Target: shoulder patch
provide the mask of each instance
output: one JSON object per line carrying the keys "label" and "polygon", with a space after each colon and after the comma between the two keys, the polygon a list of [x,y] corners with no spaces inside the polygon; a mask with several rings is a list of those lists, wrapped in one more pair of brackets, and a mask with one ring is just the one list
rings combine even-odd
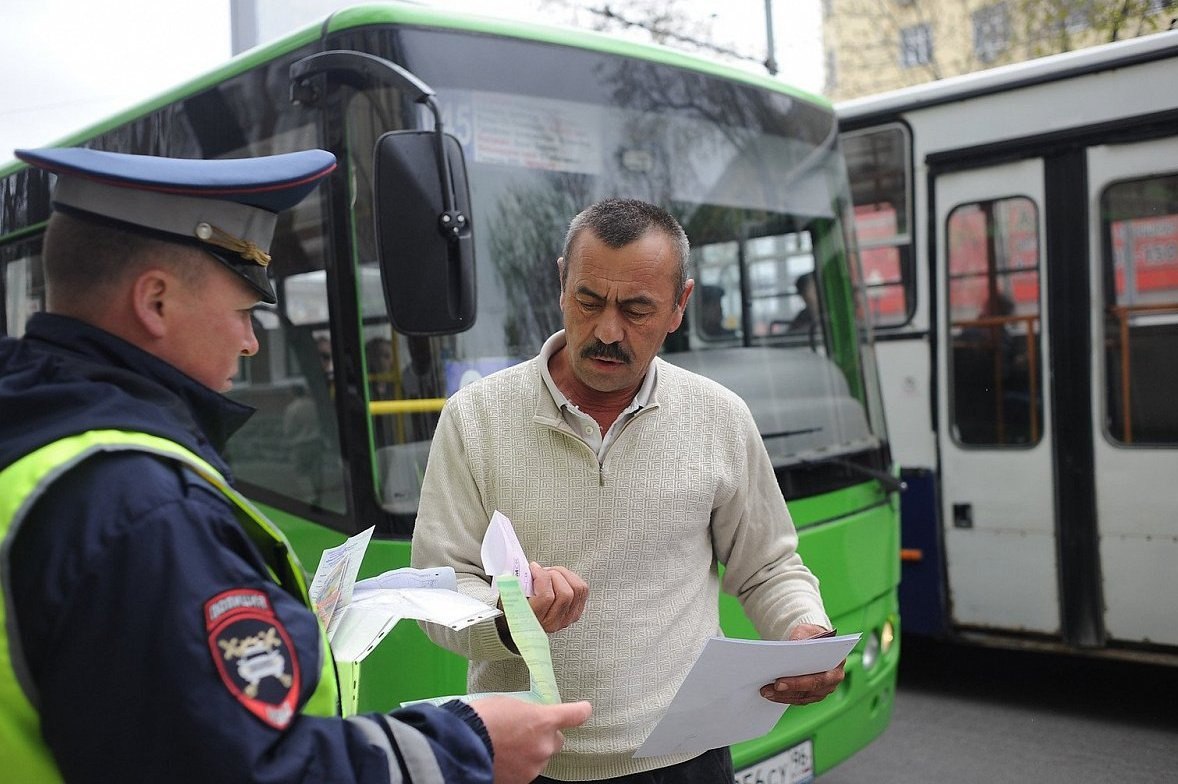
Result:
{"label": "shoulder patch", "polygon": [[283,730],[294,718],[300,683],[299,665],[289,635],[273,610],[265,592],[251,589],[233,589],[214,596],[205,603],[204,612],[209,646],[215,666],[225,687],[248,710],[271,727]]}

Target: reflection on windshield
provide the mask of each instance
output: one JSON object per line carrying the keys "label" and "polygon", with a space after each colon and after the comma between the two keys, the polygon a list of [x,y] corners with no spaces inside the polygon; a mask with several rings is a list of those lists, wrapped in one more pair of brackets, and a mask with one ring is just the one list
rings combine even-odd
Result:
{"label": "reflection on windshield", "polygon": [[[638,198],[665,206],[683,225],[693,246],[692,273],[698,284],[682,328],[667,338],[663,358],[716,379],[744,397],[764,434],[790,434],[766,441],[777,465],[878,446],[868,407],[849,263],[841,220],[848,193],[834,143],[833,113],[797,98],[664,66],[560,47],[430,30],[405,30],[396,36],[402,62],[437,91],[445,127],[460,140],[470,176],[479,304],[476,324],[468,333],[432,340],[433,359],[446,397],[471,380],[535,356],[546,339],[562,327],[556,263],[570,219],[606,195]],[[394,113],[380,105],[392,98],[370,93],[372,125]],[[427,127],[432,121],[420,107],[417,125]],[[364,139],[376,132],[351,129],[348,134]],[[362,219],[355,230],[369,231]],[[362,110],[351,121],[364,122]]]}

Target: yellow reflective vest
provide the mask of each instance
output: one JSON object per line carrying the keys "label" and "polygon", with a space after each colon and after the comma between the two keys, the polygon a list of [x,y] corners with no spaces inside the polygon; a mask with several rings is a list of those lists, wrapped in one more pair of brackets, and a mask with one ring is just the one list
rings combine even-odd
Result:
{"label": "yellow reflective vest", "polygon": [[[67,437],[41,447],[0,471],[0,576],[9,574],[10,545],[27,512],[56,479],[83,460],[102,451],[138,450],[181,463],[227,497],[241,526],[264,556],[272,579],[311,608],[304,571],[283,534],[224,479],[212,465],[188,449],[173,441],[144,433],[115,430],[95,430]],[[61,782],[60,772],[40,733],[40,721],[36,705],[36,696],[19,652],[20,641],[9,612],[8,578],[0,580],[0,683],[0,747],[5,753],[5,778],[15,781]],[[318,685],[300,712],[315,716],[340,716],[339,688],[334,663],[324,630],[320,630],[322,665]]]}

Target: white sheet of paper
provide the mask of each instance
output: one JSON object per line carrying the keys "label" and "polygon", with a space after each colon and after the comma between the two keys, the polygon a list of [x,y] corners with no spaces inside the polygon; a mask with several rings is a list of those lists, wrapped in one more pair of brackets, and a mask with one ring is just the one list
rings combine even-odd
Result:
{"label": "white sheet of paper", "polygon": [[[500,693],[523,700],[543,704],[556,704],[562,702],[553,669],[547,633],[541,627],[521,589],[518,578],[504,574],[500,586],[503,611],[519,651],[529,671],[530,690],[526,692]],[[455,698],[470,703],[493,693],[474,693],[470,694],[437,697],[401,703],[405,706],[421,702],[440,705]]]}
{"label": "white sheet of paper", "polygon": [[353,596],[358,598],[371,590],[415,588],[438,588],[457,591],[456,573],[453,567],[446,567],[419,568],[406,567],[389,571],[378,576],[357,581],[354,587]]}
{"label": "white sheet of paper", "polygon": [[505,515],[496,510],[490,521],[481,546],[481,555],[485,573],[492,578],[492,585],[497,575],[513,575],[518,578],[525,597],[534,596],[529,563],[511,523]]}
{"label": "white sheet of paper", "polygon": [[384,607],[375,608],[366,608],[353,604],[346,607],[331,639],[331,647],[334,658],[338,661],[351,662],[360,662],[370,654],[380,642],[402,618]]}
{"label": "white sheet of paper", "polygon": [[339,661],[361,662],[391,630],[400,620],[411,619],[435,623],[457,630],[500,615],[500,611],[459,592],[443,588],[370,589],[362,591],[357,590],[330,638],[333,653]]}
{"label": "white sheet of paper", "polygon": [[838,665],[854,647],[862,635],[853,634],[802,641],[757,641],[714,637],[709,639],[665,713],[634,756],[647,757],[681,753],[698,753],[760,736],[771,730],[788,706],[769,701],[759,694],[760,688],[778,678],[826,671]]}

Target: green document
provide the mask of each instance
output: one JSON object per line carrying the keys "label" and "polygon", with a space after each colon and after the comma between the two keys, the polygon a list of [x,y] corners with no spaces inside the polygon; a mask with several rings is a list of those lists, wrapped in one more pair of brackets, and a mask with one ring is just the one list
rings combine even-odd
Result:
{"label": "green document", "polygon": [[[553,669],[547,634],[539,623],[522,591],[518,578],[513,575],[504,575],[496,578],[504,613],[513,639],[529,670],[531,690],[527,692],[509,692],[502,695],[542,704],[557,704],[561,701]],[[492,693],[477,693],[460,696],[441,697],[405,702],[403,706],[420,703],[441,704],[456,698],[468,702],[492,695]]]}
{"label": "green document", "polygon": [[514,576],[499,576],[496,581],[507,622],[514,641],[529,670],[531,691],[525,695],[521,694],[512,695],[540,703],[557,704],[561,701],[553,669],[547,634],[539,623],[522,591],[518,578]]}

